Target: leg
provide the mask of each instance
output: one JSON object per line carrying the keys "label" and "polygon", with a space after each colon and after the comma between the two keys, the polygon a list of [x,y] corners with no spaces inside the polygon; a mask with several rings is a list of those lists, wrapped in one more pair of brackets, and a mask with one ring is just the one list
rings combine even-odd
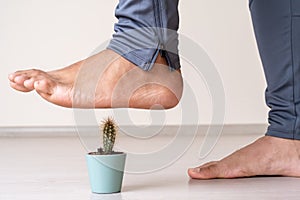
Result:
{"label": "leg", "polygon": [[[115,33],[107,49],[73,65],[58,70],[47,72],[39,70],[29,70],[19,71],[9,75],[10,84],[12,88],[24,92],[28,92],[34,90],[45,99],[50,102],[65,107],[90,108],[101,108],[120,107],[143,108],[147,109],[155,107],[158,103],[162,108],[172,108],[177,104],[181,96],[182,90],[182,78],[179,70],[180,66],[177,51],[177,38],[178,20],[173,21],[170,19],[178,19],[177,0],[155,0],[151,1],[147,0],[120,0],[116,10],[116,16],[119,20],[115,27]],[[162,31],[162,27],[171,30],[172,34],[167,31]],[[170,53],[166,52],[166,48],[170,50],[171,46],[173,52]],[[134,31],[138,29],[147,31]],[[140,33],[140,35],[131,33]],[[171,68],[176,70],[169,70]]]}
{"label": "leg", "polygon": [[270,108],[269,117],[269,126],[265,137],[261,138],[249,145],[219,161],[193,169],[190,169],[188,173],[193,178],[203,179],[218,178],[225,178],[246,177],[260,175],[279,175],[300,177],[300,126],[299,119],[300,107],[299,103],[300,97],[300,17],[300,3],[296,0],[252,0],[250,6],[254,28],[268,86],[266,90],[266,100],[267,104]]}

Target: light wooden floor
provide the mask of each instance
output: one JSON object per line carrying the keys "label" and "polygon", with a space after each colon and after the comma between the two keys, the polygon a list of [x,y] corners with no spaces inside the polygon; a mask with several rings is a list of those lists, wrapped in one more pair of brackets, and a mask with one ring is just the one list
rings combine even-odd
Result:
{"label": "light wooden floor", "polygon": [[[208,180],[204,181],[190,180],[186,173],[187,168],[197,165],[210,160],[218,159],[251,142],[261,135],[255,134],[222,134],[215,147],[205,159],[199,159],[199,151],[201,143],[204,139],[203,134],[199,134],[193,141],[192,145],[183,154],[176,162],[163,169],[154,172],[137,174],[129,173],[125,174],[123,185],[123,191],[121,194],[107,195],[96,195],[91,193],[88,178],[87,170],[85,160],[86,149],[85,148],[88,141],[93,140],[97,143],[97,138],[87,138],[75,136],[33,137],[23,137],[19,134],[18,136],[10,136],[8,135],[0,137],[0,200],[33,200],[37,199],[50,200],[68,199],[73,200],[105,199],[114,200],[134,200],[187,199],[236,199],[240,200],[253,199],[300,199],[300,179],[283,177],[262,177],[241,179],[223,180]],[[128,152],[139,153],[153,152],[155,149],[166,148],[166,144],[170,144],[175,139],[170,135],[162,135],[138,141],[129,137],[120,136],[118,143],[119,148],[128,150]],[[189,136],[180,136],[183,142]],[[144,163],[136,163],[142,166]]]}

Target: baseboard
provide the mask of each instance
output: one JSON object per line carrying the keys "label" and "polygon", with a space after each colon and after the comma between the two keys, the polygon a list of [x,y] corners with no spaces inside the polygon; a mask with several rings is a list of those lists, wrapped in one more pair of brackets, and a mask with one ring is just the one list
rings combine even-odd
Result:
{"label": "baseboard", "polygon": [[[83,127],[69,126],[26,126],[22,127],[0,127],[0,137],[61,137],[78,136],[78,133],[92,136],[99,131],[97,127],[87,126]],[[222,134],[264,134],[266,130],[267,126],[266,124],[227,124],[222,127]],[[209,125],[186,125],[182,126],[172,125],[161,127],[154,126],[150,127],[140,127],[141,130],[148,128],[152,128],[155,130],[160,130],[163,135],[173,135],[174,132],[180,128],[186,129],[185,133],[189,135],[189,131],[193,126],[193,129],[197,128],[199,134],[205,134],[210,126]],[[123,130],[130,130],[130,128],[135,128],[136,131],[140,128],[138,127],[120,126],[120,133]],[[215,128],[216,126],[221,127],[217,125],[212,125],[211,127]]]}

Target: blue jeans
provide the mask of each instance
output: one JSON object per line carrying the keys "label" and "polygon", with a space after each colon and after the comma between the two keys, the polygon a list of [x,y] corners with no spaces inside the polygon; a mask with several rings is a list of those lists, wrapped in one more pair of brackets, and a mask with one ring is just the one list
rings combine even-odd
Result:
{"label": "blue jeans", "polygon": [[[267,85],[265,95],[267,104],[270,109],[268,121],[269,125],[266,135],[283,138],[292,139],[300,139],[300,38],[300,0],[250,0],[249,5],[258,46],[264,69]],[[165,58],[172,69],[176,69],[180,68],[178,52],[178,37],[177,33],[179,20],[178,13],[178,0],[120,0],[116,10],[116,16],[119,20],[115,27],[115,33],[108,47],[138,66],[145,70],[150,70],[159,52]]]}
{"label": "blue jeans", "polygon": [[291,139],[300,139],[300,58],[300,0],[253,0],[249,3],[256,37],[267,83],[265,95],[267,105],[270,109],[269,116],[269,126],[266,134],[272,136]]}

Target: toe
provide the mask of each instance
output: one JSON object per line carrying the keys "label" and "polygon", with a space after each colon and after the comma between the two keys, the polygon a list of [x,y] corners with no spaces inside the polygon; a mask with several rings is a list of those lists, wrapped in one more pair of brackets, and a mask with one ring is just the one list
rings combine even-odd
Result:
{"label": "toe", "polygon": [[10,81],[14,81],[15,75],[13,72],[12,74],[10,74],[9,73],[8,78]]}
{"label": "toe", "polygon": [[22,92],[28,92],[32,91],[27,88],[23,86],[25,85],[21,85],[14,82],[10,82],[10,86],[14,89]]}
{"label": "toe", "polygon": [[188,169],[188,173],[191,178],[193,178],[197,176],[198,176],[199,172],[200,174],[200,169],[203,168],[213,165],[217,163],[217,161],[212,161],[207,163],[206,163],[195,168],[192,168]]}
{"label": "toe", "polygon": [[53,91],[54,87],[51,81],[46,79],[42,79],[42,80],[35,81],[33,86],[36,91],[41,95],[43,96],[45,95],[49,95],[53,94]]}
{"label": "toe", "polygon": [[19,80],[22,81],[22,79],[30,79],[31,77],[35,77],[41,75],[41,74],[45,74],[46,73],[40,70],[32,69],[31,70],[27,70],[17,71],[13,73],[8,75],[9,80],[15,82]]}
{"label": "toe", "polygon": [[25,75],[17,75],[19,76],[15,76],[12,82],[14,82],[20,85],[23,85],[25,83],[23,82],[27,80],[30,78]]}
{"label": "toe", "polygon": [[36,80],[36,79],[32,77],[32,78],[25,80],[23,84],[24,86],[25,87],[29,90],[33,90],[34,88],[34,84]]}
{"label": "toe", "polygon": [[16,79],[14,78],[23,74],[15,72],[13,73],[12,73],[8,75],[8,79],[13,82],[16,81],[13,79]]}
{"label": "toe", "polygon": [[207,179],[220,178],[220,171],[217,164],[211,164],[206,166],[193,168],[188,170],[188,173],[191,178],[196,179]]}
{"label": "toe", "polygon": [[8,77],[10,81],[10,86],[15,89],[19,91],[26,92],[31,91],[38,88],[38,92],[45,93],[49,93],[48,82],[50,82],[46,79],[50,79],[49,78],[45,72],[38,70],[33,69],[29,70],[17,71],[9,75]]}
{"label": "toe", "polygon": [[26,71],[16,71],[16,72],[9,74],[9,76],[8,77],[10,81],[15,82],[17,79],[16,78],[19,77],[18,79],[21,78],[22,77],[26,77],[27,75]]}

